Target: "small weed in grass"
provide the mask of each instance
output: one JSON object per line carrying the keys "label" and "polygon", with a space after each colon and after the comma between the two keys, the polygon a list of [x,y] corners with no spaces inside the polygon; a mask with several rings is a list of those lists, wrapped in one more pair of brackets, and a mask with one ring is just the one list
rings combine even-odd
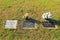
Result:
{"label": "small weed in grass", "polygon": [[26,33],[24,37],[28,39],[31,37],[27,34]]}
{"label": "small weed in grass", "polygon": [[32,12],[34,10],[30,9],[27,9],[27,12]]}
{"label": "small weed in grass", "polygon": [[15,32],[15,36],[21,38],[22,38],[22,34],[24,33],[19,32]]}
{"label": "small weed in grass", "polygon": [[60,38],[60,30],[56,32],[54,34],[55,39],[56,38]]}
{"label": "small weed in grass", "polygon": [[13,6],[8,6],[8,8],[11,8]]}
{"label": "small weed in grass", "polygon": [[19,7],[18,12],[19,14],[20,12],[23,13],[24,11],[24,9],[20,8]]}
{"label": "small weed in grass", "polygon": [[4,7],[2,10],[2,12],[9,8],[13,7],[11,6],[6,6],[8,7]]}

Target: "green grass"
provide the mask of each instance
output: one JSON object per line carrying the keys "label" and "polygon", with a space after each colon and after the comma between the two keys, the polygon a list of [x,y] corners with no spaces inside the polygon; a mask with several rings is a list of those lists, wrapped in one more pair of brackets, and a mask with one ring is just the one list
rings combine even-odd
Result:
{"label": "green grass", "polygon": [[[60,0],[0,0],[0,40],[60,40],[60,24],[59,26],[60,22]],[[38,29],[35,29],[31,30],[27,29],[25,30],[21,29],[21,22],[24,20],[23,15],[27,12],[31,13],[30,14],[30,17],[36,20],[41,21],[42,21],[41,15],[43,14],[41,13],[47,12],[48,12],[48,11],[52,13],[53,15],[53,19],[56,20],[56,24],[58,27],[58,29],[46,29],[42,28],[42,25],[38,23],[37,24]],[[4,29],[5,21],[8,19],[12,19],[10,20],[14,19],[18,20],[18,22],[17,29],[15,30],[11,30],[5,29],[7,30]]]}

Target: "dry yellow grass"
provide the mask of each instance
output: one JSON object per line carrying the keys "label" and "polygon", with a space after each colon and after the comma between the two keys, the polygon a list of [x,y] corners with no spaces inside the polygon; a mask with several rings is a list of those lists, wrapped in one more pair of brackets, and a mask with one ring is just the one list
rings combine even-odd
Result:
{"label": "dry yellow grass", "polygon": [[[60,40],[60,0],[0,0],[0,40]],[[55,30],[57,29],[49,29],[51,30],[43,28],[41,24],[39,23],[37,23],[37,27],[39,28],[33,30],[25,29],[26,30],[22,29],[21,28],[21,22],[23,21],[23,17],[22,16],[27,12],[31,13],[30,14],[30,17],[36,20],[41,21],[42,21],[41,15],[43,14],[41,13],[48,12],[46,11],[52,12],[53,16],[53,18],[56,22],[57,24],[55,25],[57,25],[59,29]],[[4,29],[5,21],[8,19],[12,19],[10,20],[14,19],[18,20],[18,22],[17,29],[15,30],[6,30]]]}

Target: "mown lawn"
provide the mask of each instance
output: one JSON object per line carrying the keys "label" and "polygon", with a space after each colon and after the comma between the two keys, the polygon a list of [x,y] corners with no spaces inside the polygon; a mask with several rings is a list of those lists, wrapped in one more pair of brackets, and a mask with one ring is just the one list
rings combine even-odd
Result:
{"label": "mown lawn", "polygon": [[[0,0],[0,40],[60,40],[60,0]],[[56,22],[56,24],[58,28],[59,29],[44,29],[40,23],[37,23],[37,27],[39,28],[35,29],[30,29],[32,30],[26,29],[21,29],[21,22],[24,20],[23,15],[27,12],[31,13],[30,14],[30,16],[28,16],[36,20],[41,21],[42,21],[42,18],[41,17],[42,13],[47,12],[51,12],[53,14],[53,18]],[[15,20],[13,19],[18,20],[17,30],[16,28],[16,30],[4,29],[5,21],[8,19]]]}

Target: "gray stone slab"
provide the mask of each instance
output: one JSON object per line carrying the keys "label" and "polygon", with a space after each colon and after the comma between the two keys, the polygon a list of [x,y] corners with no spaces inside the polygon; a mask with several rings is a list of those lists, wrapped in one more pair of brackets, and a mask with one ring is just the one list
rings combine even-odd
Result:
{"label": "gray stone slab", "polygon": [[48,27],[55,28],[55,22],[53,21],[45,21],[43,22],[42,23],[43,27]]}
{"label": "gray stone slab", "polygon": [[35,23],[36,25],[35,21],[31,20],[24,20],[22,24],[22,28],[27,28],[27,29],[31,28],[35,28]]}
{"label": "gray stone slab", "polygon": [[6,20],[5,29],[16,29],[17,24],[17,20]]}

